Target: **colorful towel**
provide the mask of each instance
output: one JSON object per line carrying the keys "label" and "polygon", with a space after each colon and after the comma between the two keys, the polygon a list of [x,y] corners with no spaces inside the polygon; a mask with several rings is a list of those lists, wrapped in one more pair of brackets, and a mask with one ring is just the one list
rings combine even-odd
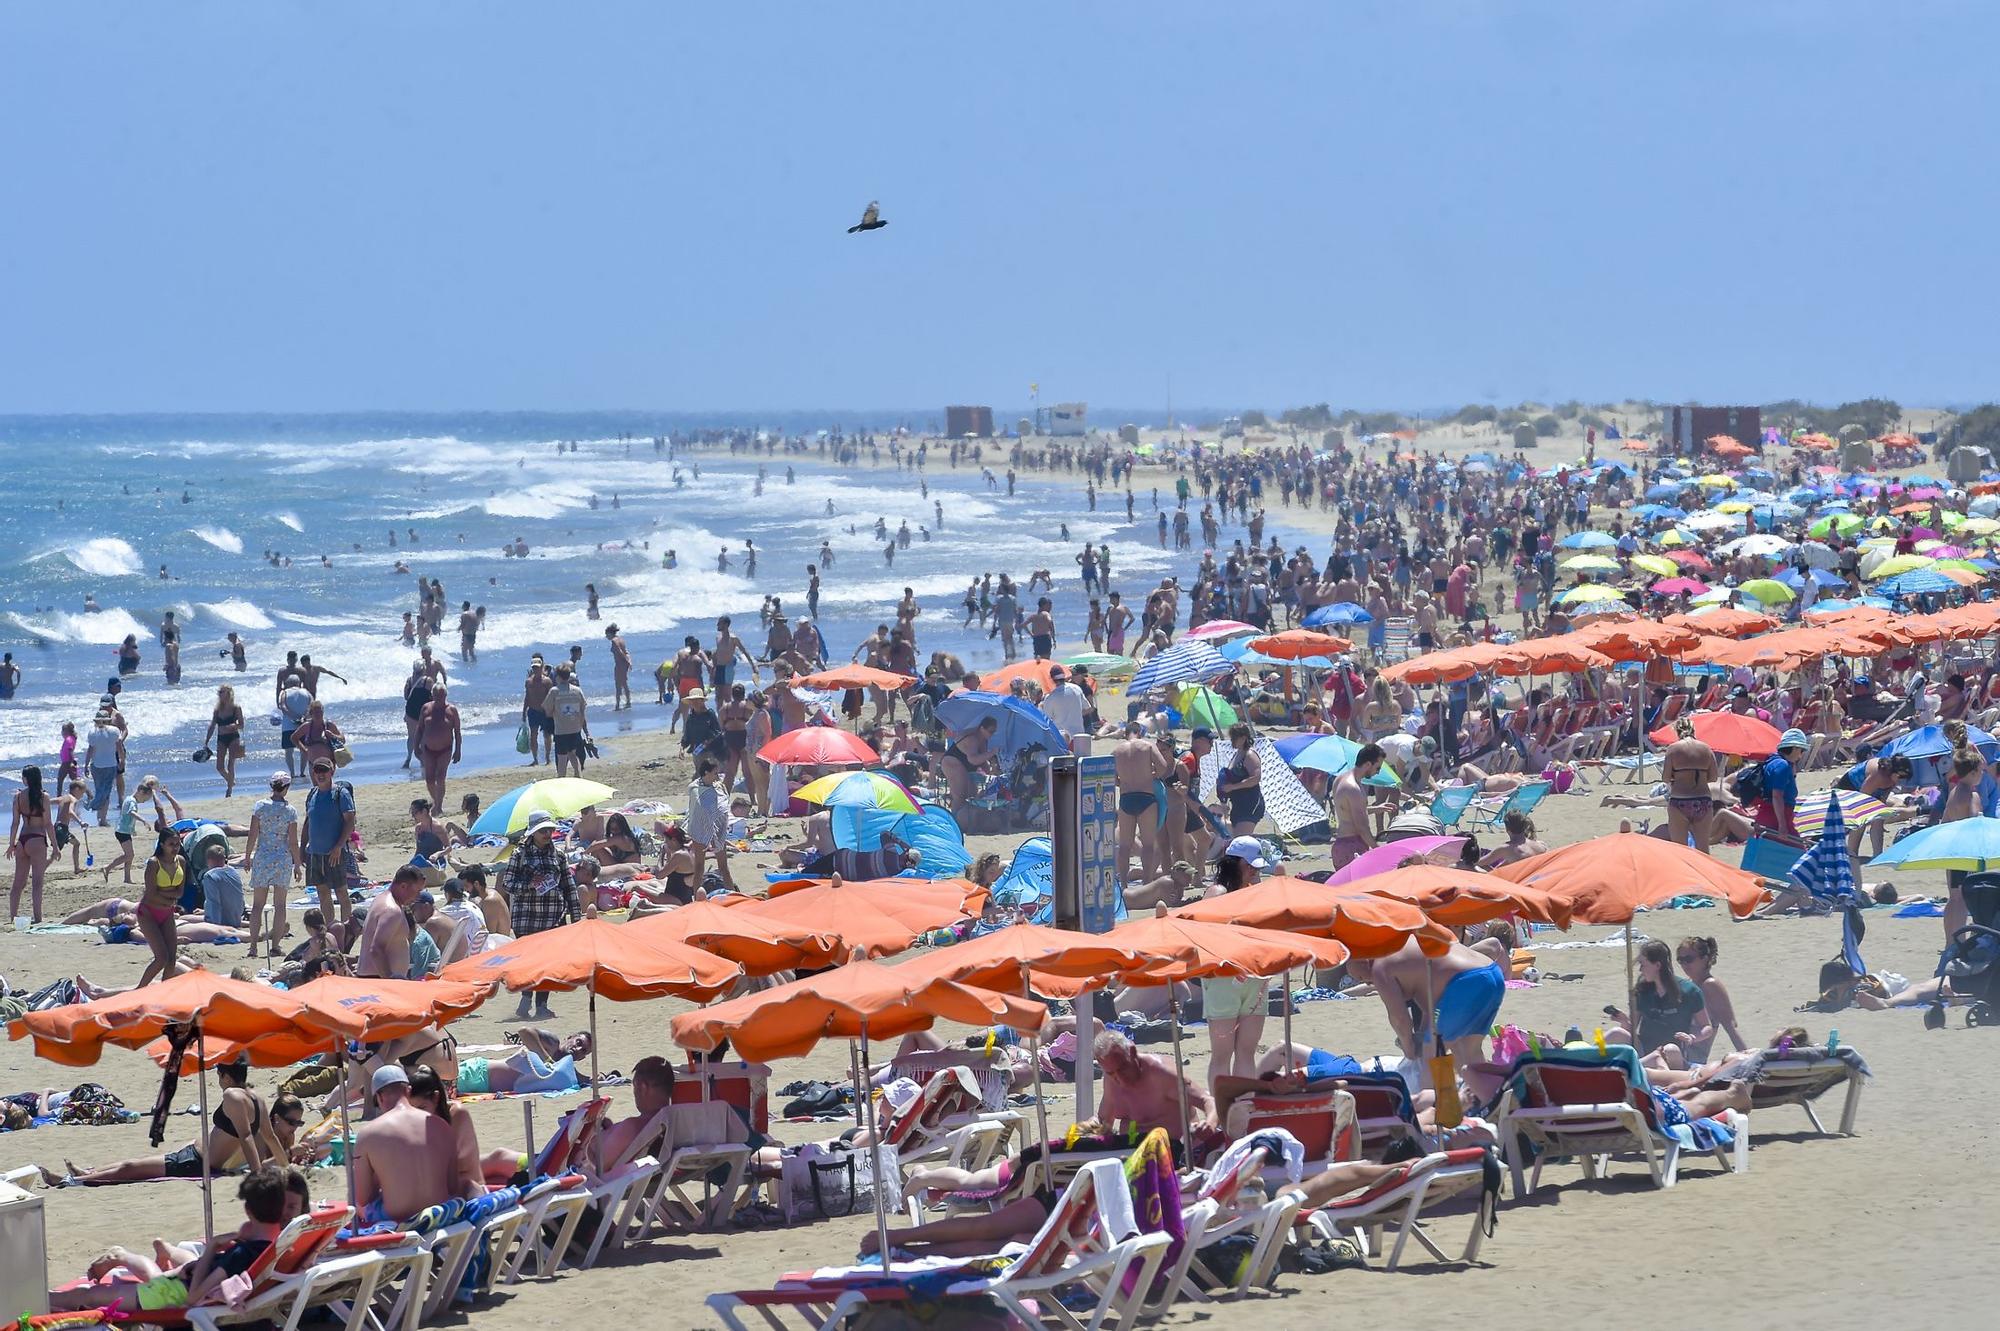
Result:
{"label": "colorful towel", "polygon": [[[1179,1254],[1187,1239],[1183,1219],[1178,1176],[1168,1135],[1163,1129],[1155,1128],[1144,1137],[1125,1162],[1124,1169],[1132,1200],[1136,1226],[1144,1233],[1166,1232],[1170,1240],[1168,1252],[1162,1260],[1155,1282],[1157,1286],[1175,1268]],[[1128,1275],[1127,1294],[1133,1276]],[[1148,1290],[1149,1299],[1157,1290]]]}

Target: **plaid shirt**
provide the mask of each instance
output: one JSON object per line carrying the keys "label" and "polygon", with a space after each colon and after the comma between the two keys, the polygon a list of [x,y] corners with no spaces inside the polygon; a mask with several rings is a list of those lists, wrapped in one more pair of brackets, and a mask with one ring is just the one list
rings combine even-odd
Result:
{"label": "plaid shirt", "polygon": [[508,894],[512,924],[517,937],[553,929],[583,916],[575,881],[565,856],[552,842],[544,848],[531,836],[525,839],[513,853],[502,876],[502,885]]}

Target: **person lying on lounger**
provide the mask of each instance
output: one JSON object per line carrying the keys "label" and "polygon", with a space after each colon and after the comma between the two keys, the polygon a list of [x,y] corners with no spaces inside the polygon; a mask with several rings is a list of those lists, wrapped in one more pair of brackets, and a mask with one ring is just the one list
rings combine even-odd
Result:
{"label": "person lying on lounger", "polygon": [[255,1168],[274,1161],[281,1163],[289,1158],[305,1111],[295,1097],[281,1096],[267,1109],[262,1098],[247,1088],[248,1066],[246,1058],[218,1065],[214,1072],[223,1089],[203,1135],[185,1147],[162,1156],[145,1156],[94,1169],[80,1169],[65,1160],[66,1175],[41,1167],[44,1184],[49,1187],[98,1186],[172,1178],[201,1178],[205,1153],[211,1175],[240,1166]]}
{"label": "person lying on lounger", "polygon": [[238,1197],[243,1202],[246,1219],[233,1236],[219,1238],[213,1250],[184,1265],[167,1270],[140,1258],[128,1277],[50,1293],[51,1311],[86,1311],[109,1308],[127,1317],[146,1311],[197,1306],[212,1299],[227,1278],[245,1274],[282,1231],[292,1213],[286,1166],[271,1164],[258,1167],[239,1184]]}

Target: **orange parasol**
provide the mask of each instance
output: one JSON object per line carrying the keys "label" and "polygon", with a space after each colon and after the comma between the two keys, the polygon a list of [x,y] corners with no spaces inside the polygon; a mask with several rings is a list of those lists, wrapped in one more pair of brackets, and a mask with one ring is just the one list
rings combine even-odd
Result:
{"label": "orange parasol", "polygon": [[907,878],[846,882],[837,877],[826,881],[804,879],[772,884],[768,898],[750,900],[731,909],[747,912],[766,922],[819,931],[834,931],[850,957],[881,957],[905,950],[927,931],[952,925],[981,910],[986,891],[958,878],[927,882]]}
{"label": "orange parasol", "polygon": [[1031,659],[1004,665],[991,671],[979,671],[981,690],[1006,694],[1015,679],[1024,679],[1034,683],[1047,692],[1053,690],[1055,683],[1051,673],[1058,663],[1050,660],[1037,660]]}
{"label": "orange parasol", "polygon": [[1907,516],[1928,514],[1934,507],[1933,503],[1927,502],[1912,502],[1895,506],[1891,511],[1895,515]]}
{"label": "orange parasol", "polygon": [[1346,889],[1363,890],[1379,896],[1413,904],[1439,924],[1457,928],[1513,914],[1566,930],[1572,918],[1568,901],[1547,892],[1482,873],[1474,873],[1448,866],[1418,863],[1346,884]]}
{"label": "orange parasol", "polygon": [[1569,902],[1573,922],[1591,924],[1627,924],[1641,907],[1654,907],[1680,895],[1704,895],[1726,901],[1733,915],[1745,918],[1760,902],[1765,894],[1758,876],[1723,864],[1710,856],[1647,834],[1615,833],[1511,863],[1497,870],[1494,876],[1538,889]]}
{"label": "orange parasol", "polygon": [[800,677],[794,682],[809,689],[822,690],[876,688],[896,690],[914,685],[918,681],[913,677],[858,664],[846,664]]}
{"label": "orange parasol", "polygon": [[1778,621],[1765,615],[1732,607],[1724,607],[1698,615],[1676,614],[1667,616],[1661,623],[1669,626],[1689,629],[1707,636],[1741,638],[1768,631],[1778,626]]}
{"label": "orange parasol", "polygon": [[1111,937],[1026,923],[1008,926],[948,948],[935,950],[902,964],[900,969],[911,974],[945,979],[975,987],[1009,993],[1025,993],[1028,973],[1103,981],[1149,965],[1149,959],[1129,945],[1111,941]]}
{"label": "orange parasol", "polygon": [[1593,668],[1608,668],[1616,663],[1610,656],[1566,640],[1566,636],[1561,638],[1531,639],[1511,644],[1509,648],[1510,658],[1497,663],[1493,668],[1495,674],[1507,676],[1577,673]]}
{"label": "orange parasol", "polygon": [[303,1023],[304,1005],[289,992],[195,969],[158,983],[87,1002],[27,1014],[8,1026],[11,1039],[33,1038],[35,1055],[66,1066],[79,1067],[96,1064],[106,1044],[138,1049],[165,1033],[168,1027],[200,1022],[202,1037],[240,1044],[275,1035],[317,1040],[320,1031]]}
{"label": "orange parasol", "polygon": [[1702,634],[1689,628],[1642,619],[1594,624],[1566,635],[1569,641],[1600,653],[1615,661],[1628,662],[1646,661],[1694,646],[1702,640]]}
{"label": "orange parasol", "polygon": [[766,762],[813,766],[818,765],[870,764],[881,762],[880,755],[856,734],[832,726],[808,725],[786,732],[761,747],[755,756]]}
{"label": "orange parasol", "polygon": [[1414,685],[1452,683],[1467,679],[1479,672],[1479,667],[1463,658],[1458,649],[1428,653],[1389,665],[1381,671],[1379,677],[1390,682],[1407,682]]}
{"label": "orange parasol", "polygon": [[1109,941],[1124,945],[1152,960],[1142,973],[1127,977],[1130,984],[1153,985],[1205,978],[1244,978],[1276,975],[1302,964],[1329,967],[1343,964],[1351,954],[1343,943],[1296,934],[1197,919],[1162,912],[1129,920],[1103,936]]}
{"label": "orange parasol", "polygon": [[1230,924],[1330,938],[1346,946],[1353,955],[1370,958],[1394,954],[1414,936],[1440,953],[1450,939],[1414,906],[1302,878],[1275,876],[1238,890],[1181,906],[1172,913],[1181,919]]}
{"label": "orange parasol", "polygon": [[1877,442],[1886,447],[1898,448],[1921,448],[1921,441],[1916,437],[1907,433],[1891,433],[1880,437]]}
{"label": "orange parasol", "polygon": [[791,969],[817,969],[839,964],[847,959],[847,949],[838,934],[824,925],[807,926],[774,919],[708,899],[628,922],[624,927],[646,939],[666,940],[695,947],[741,966],[747,976],[760,977]]}
{"label": "orange parasol", "polygon": [[1298,660],[1303,658],[1332,656],[1351,651],[1354,644],[1346,638],[1305,629],[1291,629],[1274,634],[1252,639],[1249,644],[1250,649],[1268,657],[1279,660]]}
{"label": "orange parasol", "polygon": [[1650,452],[1650,445],[1646,440],[1629,439],[1623,442],[1623,450],[1638,453]]}
{"label": "orange parasol", "polygon": [[[1781,733],[1774,725],[1755,716],[1725,710],[1696,712],[1691,717],[1695,738],[1718,753],[1741,757],[1764,758],[1775,752]],[[1670,745],[1677,740],[1676,729],[1671,725],[1658,728],[1649,735],[1655,744]]]}

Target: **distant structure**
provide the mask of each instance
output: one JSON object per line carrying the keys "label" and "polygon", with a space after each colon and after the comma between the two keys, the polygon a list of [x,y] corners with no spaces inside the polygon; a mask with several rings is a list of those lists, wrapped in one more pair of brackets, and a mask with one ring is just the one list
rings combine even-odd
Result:
{"label": "distant structure", "polygon": [[1061,437],[1080,437],[1088,434],[1087,415],[1087,405],[1079,402],[1057,404],[1050,407],[1037,409],[1036,429],[1039,433]]}
{"label": "distant structure", "polygon": [[1754,448],[1758,446],[1762,438],[1761,409],[1756,406],[1710,406],[1687,405],[1666,407],[1663,434],[1675,454],[1690,455],[1708,439],[1718,435],[1726,435]]}
{"label": "distant structure", "polygon": [[946,437],[954,439],[971,437],[983,439],[992,437],[994,432],[992,410],[989,406],[953,405],[945,407]]}

